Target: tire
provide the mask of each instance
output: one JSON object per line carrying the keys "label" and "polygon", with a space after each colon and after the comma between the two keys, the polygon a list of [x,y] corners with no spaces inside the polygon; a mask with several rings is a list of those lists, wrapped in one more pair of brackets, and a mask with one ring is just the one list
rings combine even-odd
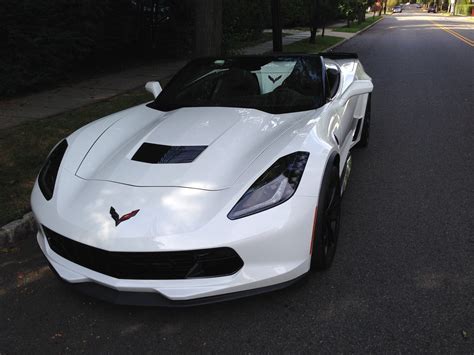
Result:
{"label": "tire", "polygon": [[369,94],[364,119],[364,121],[361,133],[361,137],[357,145],[357,147],[362,148],[364,148],[368,146],[370,133],[371,113],[371,94]]}
{"label": "tire", "polygon": [[337,166],[332,166],[325,174],[318,203],[315,224],[313,228],[311,259],[311,270],[327,270],[332,264],[336,250],[340,225],[340,205],[341,201],[339,172]]}

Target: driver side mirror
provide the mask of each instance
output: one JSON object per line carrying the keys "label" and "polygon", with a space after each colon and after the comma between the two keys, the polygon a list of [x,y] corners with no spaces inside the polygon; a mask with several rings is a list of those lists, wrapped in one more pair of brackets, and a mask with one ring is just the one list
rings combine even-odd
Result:
{"label": "driver side mirror", "polygon": [[372,92],[373,90],[373,85],[371,81],[369,80],[356,80],[348,86],[346,90],[344,92],[341,97],[341,102],[344,104],[352,97]]}
{"label": "driver side mirror", "polygon": [[158,98],[156,97],[161,93],[162,89],[160,83],[157,81],[149,81],[151,82],[147,82],[145,86],[145,89],[152,94],[153,94],[154,98]]}

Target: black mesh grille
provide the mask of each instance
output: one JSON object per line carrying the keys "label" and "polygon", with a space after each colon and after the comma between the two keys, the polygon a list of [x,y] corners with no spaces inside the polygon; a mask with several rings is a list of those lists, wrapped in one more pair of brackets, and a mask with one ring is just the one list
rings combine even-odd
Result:
{"label": "black mesh grille", "polygon": [[148,143],[143,143],[141,147],[136,152],[132,158],[132,160],[154,164],[166,164],[189,163],[195,160],[208,146],[170,146]]}
{"label": "black mesh grille", "polygon": [[43,226],[43,229],[50,247],[53,251],[68,260],[89,269],[120,279],[145,279],[149,280],[174,279],[183,279],[201,277],[213,277],[230,275],[235,273],[243,267],[243,261],[233,249],[227,247],[210,249],[169,252],[112,252],[86,245],[67,238]]}

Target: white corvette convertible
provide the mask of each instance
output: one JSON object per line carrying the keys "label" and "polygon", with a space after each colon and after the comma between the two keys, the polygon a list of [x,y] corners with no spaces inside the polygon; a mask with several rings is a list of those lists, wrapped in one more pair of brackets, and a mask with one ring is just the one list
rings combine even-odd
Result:
{"label": "white corvette convertible", "polygon": [[370,95],[374,86],[355,55],[331,53],[319,55],[283,55],[196,59],[185,66],[162,91],[158,82],[149,82],[146,87],[155,97],[154,101],[119,112],[90,123],[63,140],[54,147],[39,175],[32,193],[31,204],[38,226],[37,240],[51,267],[61,278],[87,293],[102,299],[124,304],[190,305],[240,297],[284,287],[314,269],[323,270],[330,266],[335,254],[340,224],[340,203],[351,169],[351,148],[368,144],[370,117]]}

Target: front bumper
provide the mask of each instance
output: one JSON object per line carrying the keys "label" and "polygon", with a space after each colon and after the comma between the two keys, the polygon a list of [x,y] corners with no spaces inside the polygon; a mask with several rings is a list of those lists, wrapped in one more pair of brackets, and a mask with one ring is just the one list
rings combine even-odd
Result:
{"label": "front bumper", "polygon": [[[206,247],[229,247],[236,251],[245,264],[237,273],[227,276],[170,280],[151,280],[115,278],[86,268],[56,254],[49,245],[40,226],[37,237],[38,242],[48,261],[59,277],[84,292],[101,299],[121,304],[162,305],[190,305],[214,302],[243,297],[284,287],[306,273],[310,265],[310,249],[315,198],[303,196],[295,196],[287,202],[270,210],[236,221],[228,222],[229,231],[220,230],[220,243],[215,245],[206,244]],[[184,240],[209,240],[210,231],[217,232],[213,225],[185,236],[178,236]],[[38,220],[38,222],[49,226],[54,229],[48,221]]]}
{"label": "front bumper", "polygon": [[[295,279],[281,283],[260,288],[212,296],[186,300],[172,300],[157,292],[149,292],[121,291],[92,282],[76,283],[68,283],[68,285],[77,291],[100,300],[111,303],[121,305],[148,306],[173,307],[189,307],[209,304],[234,300],[241,298],[253,296],[268,292],[276,291],[292,285],[301,279],[307,274],[303,274]],[[51,270],[63,281],[64,281],[51,264],[50,265]]]}

